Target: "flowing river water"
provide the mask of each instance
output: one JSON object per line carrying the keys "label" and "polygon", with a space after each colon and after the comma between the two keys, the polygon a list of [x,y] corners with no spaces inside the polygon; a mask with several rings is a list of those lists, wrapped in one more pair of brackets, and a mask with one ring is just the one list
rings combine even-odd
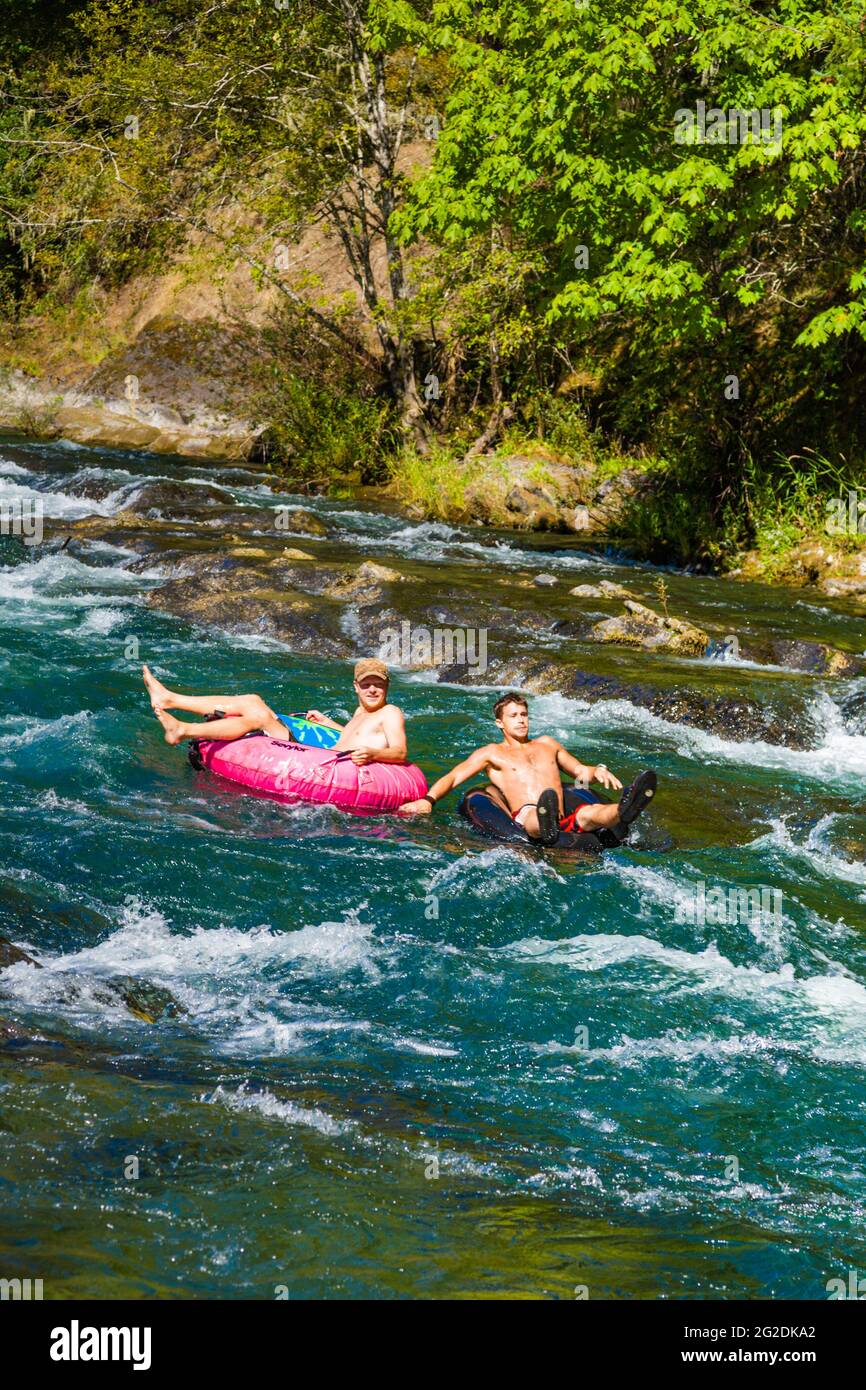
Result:
{"label": "flowing river water", "polygon": [[[823,680],[768,663],[673,661],[598,648],[581,659],[632,678],[690,679],[710,690],[740,691],[808,728],[798,747],[681,724],[630,700],[548,692],[531,698],[532,725],[628,779],[645,765],[659,770],[659,798],[629,846],[591,861],[521,853],[476,839],[449,801],[431,820],[362,818],[240,794],[166,745],[142,692],[140,659],[179,688],[260,692],[279,709],[349,711],[348,661],[293,651],[270,636],[194,624],[147,603],[164,579],[121,534],[64,541],[56,525],[40,546],[0,537],[0,933],[38,959],[0,969],[0,1277],[42,1278],[46,1297],[354,1297],[827,1298],[827,1281],[866,1269],[866,949],[866,679]],[[235,513],[291,504],[328,519],[328,548],[344,563],[399,561],[480,588],[540,572],[573,584],[612,577],[651,594],[652,572],[579,550],[576,539],[496,536],[418,523],[351,501],[285,498],[256,470],[9,439],[0,445],[0,499],[40,502],[49,521],[119,514],[155,479],[220,485]],[[853,606],[780,589],[670,573],[671,609],[735,632],[772,630],[864,652],[863,625]],[[432,776],[496,734],[489,712],[499,683],[437,684],[427,672],[401,672],[393,688],[409,719],[411,756]],[[772,911],[704,911],[698,894],[759,886]],[[122,979],[134,997],[177,1001],[153,1019],[105,984]],[[200,553],[220,537],[194,520],[172,533]],[[538,626],[537,648],[551,654],[565,638]]]}

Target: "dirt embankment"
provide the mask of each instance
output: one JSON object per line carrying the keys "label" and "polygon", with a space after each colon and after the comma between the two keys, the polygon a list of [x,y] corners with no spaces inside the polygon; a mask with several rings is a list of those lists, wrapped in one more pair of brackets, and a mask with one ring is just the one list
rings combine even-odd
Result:
{"label": "dirt embankment", "polygon": [[[64,437],[80,443],[230,460],[251,454],[264,423],[251,417],[251,364],[262,345],[262,332],[286,299],[281,284],[316,306],[337,307],[372,348],[375,333],[350,273],[338,238],[323,225],[310,226],[297,241],[278,239],[265,230],[260,219],[237,206],[209,216],[214,235],[192,228],[163,271],[137,276],[110,294],[96,283],[69,305],[57,306],[16,323],[0,323],[0,428],[45,438]],[[373,259],[374,275],[385,283],[384,253]],[[405,160],[419,162],[427,152],[407,146]]]}

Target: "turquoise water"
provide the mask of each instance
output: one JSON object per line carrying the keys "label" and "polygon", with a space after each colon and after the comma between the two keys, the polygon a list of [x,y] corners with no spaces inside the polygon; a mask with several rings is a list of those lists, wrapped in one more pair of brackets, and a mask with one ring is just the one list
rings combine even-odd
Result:
{"label": "turquoise water", "polygon": [[[173,685],[260,693],[280,708],[348,714],[348,664],[297,658],[272,641],[194,628],[144,604],[157,578],[129,570],[134,551],[103,542],[29,549],[5,538],[0,567],[0,931],[44,963],[0,971],[0,1019],[18,1030],[0,1046],[0,1276],[43,1278],[47,1297],[469,1297],[646,1298],[826,1298],[826,1281],[865,1267],[866,829],[863,795],[866,749],[862,685],[808,687],[818,730],[811,750],[731,742],[610,700],[593,705],[552,694],[532,700],[533,724],[627,777],[648,764],[660,771],[660,796],[632,846],[587,864],[525,856],[475,840],[449,804],[431,821],[402,823],[254,799],[189,766],[150,717],[133,648]],[[7,443],[0,448],[0,496],[40,496],[56,518],[122,510],[143,477],[220,478],[242,505],[273,496],[255,475],[104,451]],[[409,674],[396,680],[415,759],[433,774],[492,735],[490,690],[439,686]],[[340,520],[345,547],[384,559],[420,544],[428,563],[496,565],[503,557],[452,528],[425,528],[346,504],[314,503]],[[698,881],[711,888],[756,885],[781,894],[780,910],[757,921],[688,921]],[[184,1012],[147,1024],[99,987],[121,975],[170,991]],[[792,599],[774,590],[747,600],[738,586],[673,577],[718,609],[748,603],[788,614]],[[823,631],[850,637],[856,620],[827,604]],[[580,579],[616,570],[584,556]],[[546,547],[537,566],[575,563]]]}

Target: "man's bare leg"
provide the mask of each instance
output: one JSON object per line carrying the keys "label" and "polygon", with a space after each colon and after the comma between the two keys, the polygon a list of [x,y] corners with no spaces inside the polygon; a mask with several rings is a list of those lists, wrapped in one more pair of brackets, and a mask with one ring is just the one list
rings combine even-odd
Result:
{"label": "man's bare leg", "polygon": [[210,715],[220,710],[226,709],[240,714],[244,712],[243,707],[248,706],[255,702],[260,711],[269,709],[258,695],[218,695],[196,696],[171,691],[155,678],[146,664],[143,668],[143,676],[154,710],[163,709],[178,709],[204,715]]}
{"label": "man's bare leg", "polygon": [[592,803],[581,806],[576,813],[576,820],[583,831],[612,826],[617,822],[619,815],[619,803]]}
{"label": "man's bare leg", "polygon": [[[222,739],[234,739],[259,728],[273,737],[289,738],[288,731],[276,715],[258,695],[242,695],[192,696],[170,691],[144,665],[143,674],[154,711],[165,729],[167,741],[177,743],[186,738],[204,737]],[[162,717],[168,709],[178,709],[207,716],[225,711],[228,717],[208,722],[206,730],[202,725],[184,724],[174,718],[166,720]]]}
{"label": "man's bare leg", "polygon": [[224,719],[194,723],[183,723],[164,710],[156,709],[155,713],[165,732],[165,738],[168,743],[174,745],[186,739],[200,738],[222,740],[234,740],[261,727],[261,721],[242,717],[228,717]]}

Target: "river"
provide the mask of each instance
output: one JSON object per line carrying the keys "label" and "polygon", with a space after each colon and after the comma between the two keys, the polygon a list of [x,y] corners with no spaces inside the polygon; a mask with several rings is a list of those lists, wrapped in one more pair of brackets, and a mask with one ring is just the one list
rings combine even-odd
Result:
{"label": "river", "polygon": [[[193,624],[146,602],[163,579],[121,535],[63,542],[55,526],[41,546],[0,537],[0,859],[0,932],[41,961],[0,970],[0,1178],[0,1276],[42,1278],[46,1297],[328,1298],[827,1298],[827,1281],[864,1268],[866,1000],[866,679],[826,680],[752,662],[669,662],[664,667],[809,719],[802,747],[682,725],[622,697],[590,700],[550,690],[531,698],[532,724],[627,778],[646,765],[659,770],[659,798],[629,847],[586,862],[523,854],[476,839],[449,802],[430,820],[366,819],[239,794],[165,745],[139,682],[141,659],[171,684],[202,690],[258,691],[279,708],[349,713],[349,665],[261,634]],[[123,512],[146,482],[217,483],[237,510],[299,505],[329,520],[331,549],[345,561],[409,562],[485,586],[513,570],[623,581],[649,595],[658,575],[556,538],[485,537],[464,528],[426,525],[349,500],[286,498],[257,470],[11,439],[0,444],[0,499],[39,502],[54,521]],[[670,602],[736,631],[768,627],[864,650],[863,625],[852,607],[789,590],[669,573]],[[396,675],[414,760],[434,775],[492,736],[493,681],[438,685],[424,672]],[[148,1023],[103,987],[118,976],[171,996],[179,1007]],[[757,886],[766,894],[760,915],[706,911],[707,892]],[[597,668],[650,676],[658,656],[603,650]],[[217,545],[216,532],[190,522],[189,546]],[[549,631],[524,642],[550,653],[559,639]]]}

